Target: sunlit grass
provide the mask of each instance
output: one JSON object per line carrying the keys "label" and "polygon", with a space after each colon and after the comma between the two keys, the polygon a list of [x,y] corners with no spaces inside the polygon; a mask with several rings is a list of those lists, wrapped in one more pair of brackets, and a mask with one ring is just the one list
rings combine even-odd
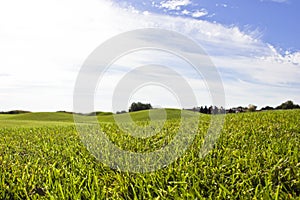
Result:
{"label": "sunlit grass", "polygon": [[[170,165],[157,171],[143,174],[122,172],[112,169],[98,161],[86,150],[72,122],[63,122],[49,121],[5,119],[0,116],[0,174],[0,199],[156,199],[253,199],[295,199],[300,197],[300,156],[299,152],[300,132],[300,110],[281,111],[233,114],[227,115],[222,133],[213,150],[203,160],[199,156],[199,151],[209,124],[210,117],[205,114],[198,128],[198,132],[194,142],[183,156]],[[173,128],[172,122],[176,118],[170,120],[163,131],[148,139],[138,140],[124,133],[118,133],[115,124],[109,123],[101,126],[115,144],[126,150],[130,149],[139,152],[152,151],[171,141],[173,137],[168,137],[173,131],[166,131]],[[19,127],[20,120],[25,127]],[[2,126],[5,121],[6,127]]]}

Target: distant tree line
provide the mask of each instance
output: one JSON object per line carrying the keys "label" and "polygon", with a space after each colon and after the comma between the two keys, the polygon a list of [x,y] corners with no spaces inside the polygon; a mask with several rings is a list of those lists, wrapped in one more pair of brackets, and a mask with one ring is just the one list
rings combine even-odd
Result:
{"label": "distant tree line", "polygon": [[294,103],[293,101],[289,100],[276,107],[275,108],[270,106],[266,106],[262,108],[261,107],[261,111],[268,110],[279,110],[294,109],[300,109],[300,105]]}
{"label": "distant tree line", "polygon": [[116,114],[122,114],[127,112],[124,110],[120,110],[122,111],[117,111]]}
{"label": "distant tree line", "polygon": [[278,110],[295,109],[300,109],[300,107],[299,105],[294,103],[293,101],[289,100],[276,107],[267,106],[263,107],[259,110],[256,110],[257,106],[251,104],[247,107],[244,107],[240,106],[235,108],[231,108],[225,111],[228,113],[245,112],[263,111],[272,110]]}
{"label": "distant tree line", "polygon": [[274,108],[275,107],[267,106],[263,107],[259,110],[257,110],[257,106],[252,104],[251,104],[247,107],[240,106],[227,109],[226,110],[222,107],[219,108],[215,106],[207,106],[195,107],[192,109],[187,109],[196,112],[198,112],[206,114],[216,114],[231,113],[250,112],[260,111],[271,110],[290,109],[300,109],[300,107],[298,104],[294,104],[293,101],[289,100],[280,105]]}
{"label": "distant tree line", "polygon": [[30,111],[17,110],[14,110],[5,112],[4,111],[0,112],[0,114],[19,114],[30,113]]}
{"label": "distant tree line", "polygon": [[208,106],[210,107],[206,106],[202,106],[199,108],[194,108],[193,111],[197,111],[196,110],[201,113],[208,114],[223,114],[225,113],[225,109],[222,107],[218,108],[217,106]]}

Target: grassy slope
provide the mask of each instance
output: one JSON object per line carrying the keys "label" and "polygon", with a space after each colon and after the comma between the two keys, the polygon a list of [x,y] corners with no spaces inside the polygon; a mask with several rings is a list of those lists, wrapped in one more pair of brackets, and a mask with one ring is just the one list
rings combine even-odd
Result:
{"label": "grassy slope", "polygon": [[12,116],[9,118],[6,119],[15,120],[24,120],[41,121],[54,121],[67,122],[71,122],[73,121],[73,117],[72,114],[65,113],[61,113],[55,112],[54,113],[50,112],[39,112],[35,113],[32,113],[20,114]]}
{"label": "grassy slope", "polygon": [[[164,113],[161,109],[147,110],[140,111],[129,113],[114,115],[100,116],[98,116],[98,120],[101,122],[113,122],[115,121],[114,117],[116,117],[120,119],[121,121],[126,122],[130,122],[128,118],[128,114],[130,114],[131,117],[133,121],[143,121],[150,120],[150,115],[152,120],[164,120],[165,118],[169,119],[173,119],[180,118],[181,116],[181,110],[177,109],[172,109],[169,108],[165,109],[165,116]],[[189,117],[194,116],[199,113],[194,113],[190,111],[183,111],[183,116]]]}
{"label": "grassy slope", "polygon": [[71,114],[66,113],[50,112],[39,112],[35,113],[17,114],[11,114],[13,115],[8,114],[4,114],[0,115],[0,127],[31,127],[50,126],[57,126],[72,125],[74,120],[73,119],[73,115]]}
{"label": "grassy slope", "polygon": [[[33,127],[39,126],[68,125],[72,125],[74,122],[73,114],[68,113],[54,112],[35,112],[37,113],[15,114],[0,114],[0,127],[26,127],[35,126]],[[191,111],[183,111],[182,114],[180,109],[173,109],[167,108],[169,109],[165,109],[165,115],[161,109],[155,110],[155,109],[150,111],[148,110],[140,111],[129,113],[114,115],[112,113],[104,112],[97,112],[97,117],[99,122],[115,122],[115,118],[123,122],[131,122],[131,120],[136,121],[145,121],[150,120],[150,115],[152,120],[164,120],[165,118],[169,119],[173,119],[180,118],[181,115],[188,117],[199,115],[199,113],[195,113]],[[79,116],[85,118],[81,121],[88,122],[94,117],[90,116]],[[282,112],[280,111],[269,111],[272,112]],[[128,118],[128,114],[129,114],[131,118]]]}
{"label": "grassy slope", "polygon": [[[69,113],[51,112],[36,112],[38,113],[15,114],[0,114],[0,127],[19,127],[42,126],[65,125],[72,125],[74,122],[73,115]],[[130,122],[130,118],[128,118],[128,113],[124,114],[112,115],[111,113],[101,112],[97,112],[97,117],[100,122],[115,122],[114,116],[121,118],[122,122]],[[149,114],[149,110],[144,110],[146,111],[141,111],[130,113],[131,119],[134,121],[141,121],[150,120]],[[181,110],[175,109],[166,109],[167,119],[173,119],[181,117]],[[159,120],[164,119],[165,115],[162,114],[162,110],[150,110],[152,119]],[[190,117],[194,115],[194,113],[190,111],[184,111],[184,116]],[[87,122],[94,117],[90,116],[79,116],[83,117],[83,121]]]}

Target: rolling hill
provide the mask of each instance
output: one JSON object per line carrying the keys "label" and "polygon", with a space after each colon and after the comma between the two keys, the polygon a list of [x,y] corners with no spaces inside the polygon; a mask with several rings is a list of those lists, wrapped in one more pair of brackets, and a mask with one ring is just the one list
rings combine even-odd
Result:
{"label": "rolling hill", "polygon": [[[0,127],[7,127],[30,126],[67,125],[72,125],[74,122],[73,114],[65,112],[35,112],[37,113],[31,112],[33,113],[17,114],[0,114]],[[190,111],[183,110],[183,112],[181,113],[182,110],[176,109],[171,109],[169,108],[164,110],[162,109],[158,109],[138,111],[129,113],[118,114],[114,114],[107,112],[95,112],[96,115],[99,122],[103,122],[107,123],[114,122],[116,118],[122,122],[139,121],[157,120],[172,119],[180,118],[181,114],[186,117],[194,116],[199,114],[198,113],[194,113]],[[88,123],[94,116],[86,116],[76,115],[82,117],[83,117],[83,121]],[[129,114],[131,118],[128,117]]]}

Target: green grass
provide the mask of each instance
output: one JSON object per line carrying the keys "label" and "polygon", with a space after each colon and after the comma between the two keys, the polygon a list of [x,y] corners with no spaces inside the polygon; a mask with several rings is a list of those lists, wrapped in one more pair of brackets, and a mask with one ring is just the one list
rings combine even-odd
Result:
{"label": "green grass", "polygon": [[[0,127],[16,127],[14,126],[23,127],[36,127],[58,125],[60,126],[73,124],[74,122],[73,114],[60,112],[36,112],[38,113],[15,114],[0,114]],[[97,112],[96,115],[99,122],[107,122],[111,123],[115,122],[114,116],[121,117],[123,122],[131,122],[128,119],[127,114],[122,114],[114,115],[109,112]],[[135,121],[149,121],[150,119],[148,110],[144,111],[129,113],[132,120]],[[181,110],[175,109],[166,109],[167,119],[175,119],[180,118],[181,114]],[[157,120],[161,120],[165,118],[164,117],[159,110],[152,110],[153,114],[153,118]],[[88,122],[94,118],[91,116],[85,116],[77,115],[78,118],[82,120],[79,121]],[[193,116],[195,113],[188,111],[184,111],[184,116]]]}
{"label": "green grass", "polygon": [[28,128],[43,127],[60,126],[67,126],[75,124],[72,122],[68,122],[50,121],[42,121],[24,120],[16,120],[4,119],[6,120],[1,119],[0,122],[0,128],[17,128],[15,127],[22,128]]}
{"label": "green grass", "polygon": [[[181,117],[181,113],[183,113],[183,115],[187,117],[191,117],[195,115],[196,114],[191,111],[182,111],[178,109],[174,109],[168,108],[169,109],[164,109],[166,115],[164,115],[162,109],[144,110],[130,113],[120,114],[114,115],[98,116],[99,123],[100,122],[115,122],[115,121],[114,117],[118,117],[120,118],[122,122],[131,122],[129,121],[128,120],[128,114],[130,115],[132,121],[147,121],[151,120],[150,117],[151,115],[153,120],[163,120],[167,119],[168,120],[173,119],[177,119]],[[152,112],[152,115],[149,113]]]}
{"label": "green grass", "polygon": [[[20,127],[17,122],[14,127],[0,128],[0,199],[205,199],[300,199],[300,155],[299,151],[300,133],[300,110],[291,110],[287,111],[278,111],[232,114],[227,115],[222,133],[213,150],[203,160],[199,156],[199,151],[209,124],[210,115],[200,115],[201,119],[195,140],[183,156],[170,165],[154,172],[142,174],[122,172],[112,169],[98,161],[90,154],[82,143],[74,125],[68,121],[66,116],[60,116],[67,121],[58,122],[51,117],[44,117],[45,121],[35,120],[33,116],[15,115],[10,119],[0,115],[0,123],[17,121],[28,122],[28,127]],[[122,131],[117,132],[117,126],[113,123],[103,123],[101,127],[115,144],[124,149],[143,152],[156,150],[172,140],[173,128],[176,118],[176,113],[165,123],[165,128],[155,136],[144,139],[138,139],[130,137]],[[147,116],[145,112],[133,113],[135,119],[143,119],[142,115]],[[45,124],[42,126],[35,126],[35,123]],[[143,124],[142,120],[138,123]]]}
{"label": "green grass", "polygon": [[54,121],[69,122],[73,122],[73,115],[68,113],[52,112],[39,112],[35,113],[30,113],[13,115],[10,117],[5,119],[16,120],[24,120],[41,121]]}
{"label": "green grass", "polygon": [[63,126],[72,125],[74,121],[73,118],[73,114],[63,113],[62,113],[40,112],[38,113],[14,114],[4,114],[0,115],[0,128],[3,127],[34,127],[53,126]]}

